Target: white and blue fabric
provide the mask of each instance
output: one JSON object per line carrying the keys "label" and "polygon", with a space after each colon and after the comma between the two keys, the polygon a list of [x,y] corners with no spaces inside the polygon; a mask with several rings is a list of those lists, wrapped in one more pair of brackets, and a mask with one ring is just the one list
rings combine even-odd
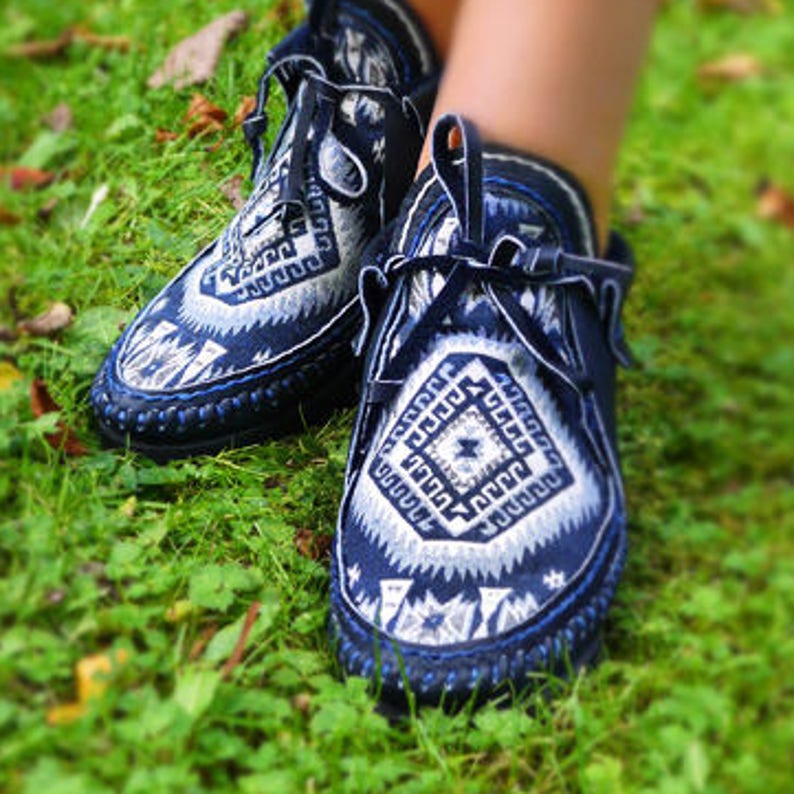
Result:
{"label": "white and blue fabric", "polygon": [[[609,261],[595,259],[593,226],[587,200],[572,176],[541,160],[498,147],[481,148],[475,128],[456,116],[446,116],[437,123],[433,139],[433,161],[406,197],[388,249],[375,253],[360,275],[366,322],[358,344],[366,353],[362,402],[354,431],[332,562],[331,623],[344,670],[379,681],[384,696],[399,698],[408,685],[422,701],[488,696],[508,686],[521,690],[534,674],[564,662],[581,665],[595,654],[599,628],[621,572],[626,540],[624,501],[615,445],[613,394],[615,363],[628,361],[619,320],[622,301],[633,274],[628,249],[614,236]],[[462,148],[450,150],[450,132],[462,133]]]}
{"label": "white and blue fabric", "polygon": [[[253,193],[225,230],[145,307],[119,340],[96,378],[91,397],[102,434],[112,443],[124,443],[159,458],[206,451],[290,430],[298,418],[323,414],[352,396],[355,377],[350,345],[362,318],[356,289],[362,249],[395,214],[411,181],[436,80],[437,64],[431,45],[407,7],[396,0],[314,0],[307,20],[268,55],[269,65],[261,81],[257,107],[243,126],[254,152]],[[287,114],[267,157],[262,140],[267,126],[266,107],[271,76],[278,79],[288,98]]]}

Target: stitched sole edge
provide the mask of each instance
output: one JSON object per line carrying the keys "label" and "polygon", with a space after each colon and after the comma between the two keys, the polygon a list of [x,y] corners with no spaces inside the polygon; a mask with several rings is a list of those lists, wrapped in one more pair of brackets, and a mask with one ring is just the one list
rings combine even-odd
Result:
{"label": "stitched sole edge", "polygon": [[528,630],[518,631],[501,650],[486,646],[472,648],[470,653],[453,650],[445,652],[428,648],[424,653],[402,648],[398,642],[375,631],[366,636],[358,619],[350,615],[339,594],[337,580],[332,580],[330,630],[344,674],[370,679],[381,699],[398,708],[405,708],[411,698],[423,705],[442,705],[456,708],[474,700],[476,704],[507,692],[520,693],[547,685],[550,677],[567,679],[597,659],[600,649],[600,632],[623,570],[627,548],[627,534],[623,520],[607,552],[610,560],[596,585],[591,588],[562,625],[528,643]]}
{"label": "stitched sole edge", "polygon": [[[276,406],[253,399],[253,395],[262,393],[263,389],[255,385],[246,392],[245,404],[250,405],[242,415],[242,419],[250,421],[250,425],[225,430],[221,419],[192,427],[187,430],[193,437],[182,441],[177,434],[164,432],[159,436],[138,434],[132,429],[124,429],[105,420],[100,406],[92,399],[99,435],[105,445],[114,448],[128,448],[161,463],[174,459],[206,454],[214,454],[222,450],[254,444],[304,429],[306,425],[319,423],[330,417],[334,411],[354,405],[357,398],[360,365],[357,361],[351,359],[337,364],[334,377],[310,394],[307,387],[304,396],[285,394],[280,405]],[[228,404],[231,400],[231,394],[221,399]],[[196,437],[203,432],[204,438]]]}

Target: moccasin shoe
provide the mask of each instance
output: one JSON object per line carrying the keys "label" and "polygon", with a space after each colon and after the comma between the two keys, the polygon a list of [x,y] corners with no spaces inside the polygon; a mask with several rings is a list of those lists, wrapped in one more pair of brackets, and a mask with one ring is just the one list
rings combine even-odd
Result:
{"label": "moccasin shoe", "polygon": [[[243,125],[246,136],[254,151],[253,192],[228,227],[143,309],[116,344],[93,383],[91,399],[102,436],[112,444],[128,445],[157,459],[207,452],[287,432],[304,419],[319,418],[353,397],[356,379],[350,345],[362,318],[356,290],[362,249],[395,214],[412,180],[434,91],[438,66],[430,42],[408,8],[396,0],[314,0],[307,20],[268,55],[269,65],[261,81],[257,108]],[[288,98],[287,114],[269,154],[262,151],[270,76],[276,76]]]}
{"label": "moccasin shoe", "polygon": [[[627,362],[620,322],[621,304],[634,273],[628,248],[614,235],[607,261],[595,258],[595,236],[587,199],[573,177],[550,163],[500,147],[480,145],[475,128],[456,116],[445,116],[433,132],[433,161],[406,197],[388,248],[373,254],[361,273],[361,291],[366,319],[359,346],[366,351],[361,405],[353,436],[332,561],[331,628],[345,672],[373,679],[386,699],[401,699],[409,687],[421,702],[458,701],[524,689],[539,672],[561,673],[592,660],[599,646],[599,630],[621,573],[626,545],[625,507],[615,442],[614,393],[616,362]],[[462,148],[450,149],[451,132],[462,135]]]}

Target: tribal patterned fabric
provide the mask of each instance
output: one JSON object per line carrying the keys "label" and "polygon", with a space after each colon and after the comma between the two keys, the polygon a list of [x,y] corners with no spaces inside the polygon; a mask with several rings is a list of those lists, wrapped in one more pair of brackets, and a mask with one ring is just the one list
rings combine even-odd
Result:
{"label": "tribal patterned fabric", "polygon": [[[128,437],[131,445],[158,458],[190,454],[289,430],[303,406],[303,416],[330,411],[339,399],[352,397],[353,365],[350,344],[360,320],[357,287],[361,251],[394,214],[407,189],[423,139],[424,121],[434,89],[437,63],[428,40],[408,9],[399,0],[314,0],[308,21],[271,52],[254,112],[243,126],[254,152],[253,193],[225,230],[145,307],[117,343],[95,381],[91,399],[104,437],[119,444]],[[277,77],[288,98],[288,111],[269,156],[264,156],[265,109],[271,75]]]}
{"label": "tribal patterned fabric", "polygon": [[[359,345],[367,350],[364,394],[351,445],[346,487],[336,534],[332,574],[332,622],[343,666],[350,673],[378,679],[386,697],[399,698],[406,681],[422,701],[489,695],[508,685],[521,689],[533,673],[569,661],[575,666],[590,660],[597,643],[597,632],[621,572],[625,543],[625,512],[615,446],[613,398],[615,361],[627,361],[619,321],[622,299],[633,275],[627,249],[613,237],[614,262],[593,259],[594,232],[586,198],[572,176],[540,160],[496,147],[481,148],[474,127],[456,116],[439,120],[433,139],[433,162],[406,198],[389,247],[365,267],[361,282],[366,322]],[[456,126],[463,135],[463,150],[449,151],[449,134]]]}

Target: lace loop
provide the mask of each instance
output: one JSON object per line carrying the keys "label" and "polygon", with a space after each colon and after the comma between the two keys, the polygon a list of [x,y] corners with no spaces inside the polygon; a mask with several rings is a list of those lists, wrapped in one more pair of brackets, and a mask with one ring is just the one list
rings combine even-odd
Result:
{"label": "lace loop", "polygon": [[[429,87],[420,86],[416,97],[399,95],[390,88],[358,83],[341,83],[331,80],[321,62],[310,54],[288,53],[273,62],[265,71],[260,81],[256,107],[243,123],[243,133],[253,152],[251,178],[255,183],[265,154],[263,139],[267,129],[268,119],[265,109],[269,96],[269,83],[274,74],[283,76],[287,68],[293,77],[299,76],[299,84],[292,95],[288,95],[289,106],[286,114],[295,113],[295,126],[284,191],[280,197],[280,203],[287,205],[303,204],[302,187],[312,125],[316,125],[315,135],[320,138],[333,126],[338,115],[332,109],[340,105],[346,95],[353,94],[364,97],[379,104],[384,112],[385,159],[383,170],[383,184],[379,197],[382,225],[394,215],[412,177],[402,166],[406,160],[417,157],[421,139],[422,122],[419,108]],[[388,153],[396,141],[405,150],[402,158],[391,157]]]}
{"label": "lace loop", "polygon": [[[435,172],[451,201],[463,235],[464,239],[475,246],[482,246],[484,239],[482,193],[482,148],[479,136],[473,124],[461,116],[454,114],[446,114],[439,119],[435,126],[432,139],[432,161]],[[462,162],[458,164],[452,157],[452,136],[455,132],[459,134],[463,152]]]}
{"label": "lace loop", "polygon": [[590,374],[572,367],[551,343],[537,320],[521,304],[514,294],[519,290],[545,288],[560,289],[577,287],[596,308],[607,327],[607,339],[612,354],[619,363],[627,366],[631,360],[622,335],[619,318],[624,296],[631,280],[631,269],[608,261],[571,255],[555,247],[525,248],[512,237],[498,240],[486,261],[459,255],[412,257],[393,256],[382,267],[368,266],[362,272],[359,292],[364,312],[364,326],[356,346],[359,354],[366,348],[373,329],[373,320],[383,304],[384,296],[401,284],[409,284],[408,276],[422,271],[440,273],[446,276],[445,284],[429,305],[367,394],[367,402],[378,402],[388,398],[401,383],[414,358],[443,324],[443,320],[458,304],[463,291],[475,285],[486,295],[496,311],[510,327],[531,358],[581,396],[586,394],[594,387]]}

